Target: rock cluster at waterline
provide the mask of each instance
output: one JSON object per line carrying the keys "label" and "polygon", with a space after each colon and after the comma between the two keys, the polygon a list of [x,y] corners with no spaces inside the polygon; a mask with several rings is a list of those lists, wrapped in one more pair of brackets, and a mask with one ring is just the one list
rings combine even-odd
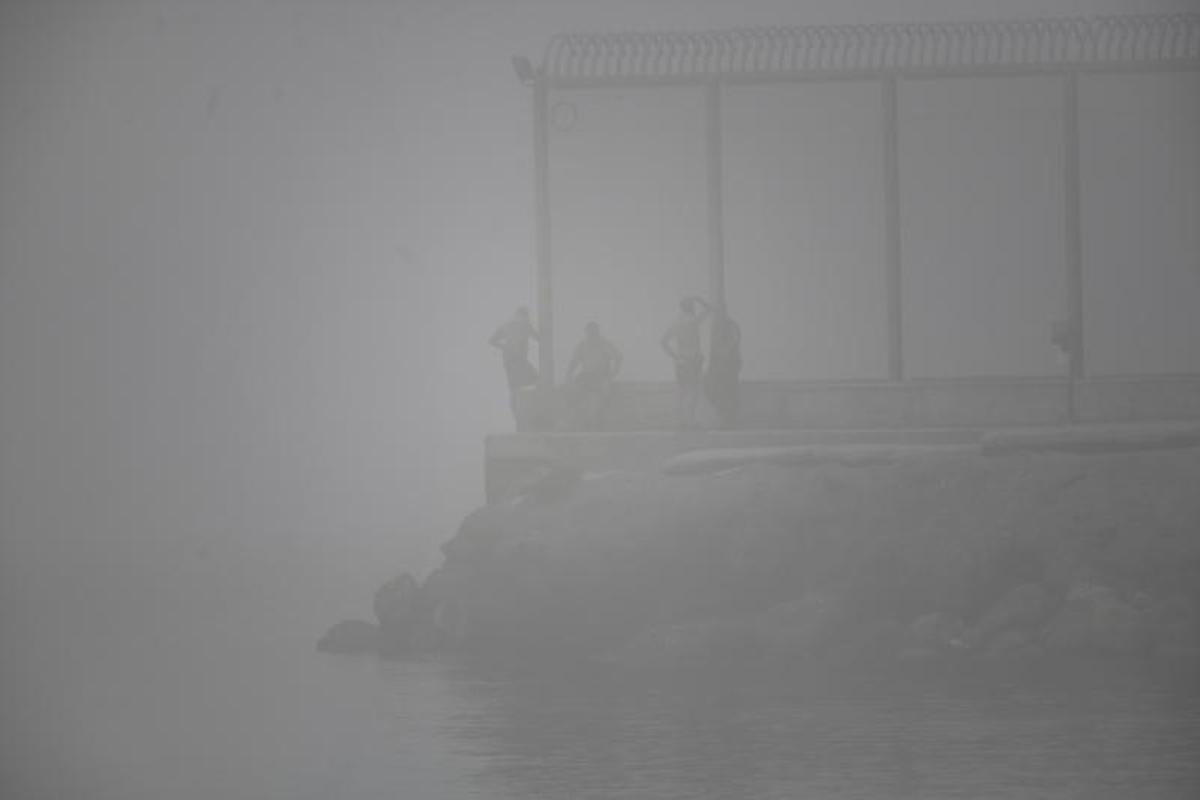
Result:
{"label": "rock cluster at waterline", "polygon": [[[860,665],[917,664],[949,660],[1012,664],[1063,656],[1168,659],[1200,664],[1200,448],[1143,452],[927,453],[915,458],[746,463],[710,473],[621,472],[555,475],[553,492],[529,491],[473,512],[443,549],[445,562],[421,584],[405,576],[388,584],[376,599],[377,650],[392,655],[415,651],[523,653],[553,651],[634,667],[729,658],[801,659]],[[369,649],[366,628],[343,635],[356,646],[337,648],[336,625],[324,650]]]}

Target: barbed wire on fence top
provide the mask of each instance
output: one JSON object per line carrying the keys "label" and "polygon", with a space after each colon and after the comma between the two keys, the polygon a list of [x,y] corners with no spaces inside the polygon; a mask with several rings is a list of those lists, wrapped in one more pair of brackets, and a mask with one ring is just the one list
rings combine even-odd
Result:
{"label": "barbed wire on fence top", "polygon": [[636,32],[597,34],[564,34],[553,37],[545,50],[541,70],[549,78],[579,78],[662,77],[839,71],[878,71],[931,68],[974,68],[1144,62],[1200,61],[1200,14],[1047,19],[1020,21],[778,27],[690,32]]}

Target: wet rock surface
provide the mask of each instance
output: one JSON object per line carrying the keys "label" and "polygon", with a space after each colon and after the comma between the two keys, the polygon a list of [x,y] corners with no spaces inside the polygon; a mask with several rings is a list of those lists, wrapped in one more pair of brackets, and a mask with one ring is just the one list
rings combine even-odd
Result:
{"label": "wet rock surface", "polygon": [[1054,607],[1054,599],[1046,588],[1038,584],[1025,583],[1014,587],[1005,594],[987,611],[970,632],[969,637],[974,646],[983,646],[1010,633],[1022,633],[1035,629],[1043,623]]}
{"label": "wet rock surface", "polygon": [[933,612],[919,616],[912,624],[911,629],[912,638],[915,646],[935,652],[961,646],[961,640],[966,628],[963,621],[956,616],[945,612]]}
{"label": "wet rock surface", "polygon": [[1048,624],[1043,635],[1046,646],[1053,651],[1085,651],[1120,654],[1134,654],[1146,650],[1150,643],[1150,628],[1143,612],[1126,602],[1110,587],[1093,584],[1080,584],[1071,588],[1062,605]]}
{"label": "wet rock surface", "polygon": [[522,492],[471,513],[443,548],[444,563],[421,582],[403,575],[381,588],[374,601],[383,643],[396,643],[395,652],[567,652],[615,664],[665,664],[729,658],[826,660],[836,664],[1027,663],[1056,657],[1147,657],[1183,662],[1200,646],[1196,614],[1200,577],[1200,450],[1182,449],[1149,452],[1013,453],[991,456],[953,450],[891,460],[829,459],[746,463],[716,472],[673,474],[658,472],[551,472]]}
{"label": "wet rock surface", "polygon": [[379,629],[375,624],[362,620],[345,620],[335,624],[318,640],[317,649],[322,652],[345,654],[370,653],[377,652],[380,645]]}

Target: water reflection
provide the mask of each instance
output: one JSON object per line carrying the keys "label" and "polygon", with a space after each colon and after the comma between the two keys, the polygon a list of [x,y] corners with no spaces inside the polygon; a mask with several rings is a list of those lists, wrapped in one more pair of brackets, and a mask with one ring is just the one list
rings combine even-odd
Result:
{"label": "water reflection", "polygon": [[827,676],[783,679],[779,676],[678,675],[630,680],[596,671],[553,670],[524,676],[458,669],[447,672],[450,691],[458,699],[443,732],[479,766],[473,778],[481,796],[524,798],[937,798],[1088,797],[1191,798],[1200,796],[1200,698],[1194,690],[1121,670],[1069,670],[1010,682],[989,678]]}

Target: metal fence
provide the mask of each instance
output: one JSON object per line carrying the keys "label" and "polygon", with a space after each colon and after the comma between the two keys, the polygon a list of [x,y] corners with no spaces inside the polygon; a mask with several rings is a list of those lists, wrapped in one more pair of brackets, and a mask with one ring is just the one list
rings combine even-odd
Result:
{"label": "metal fence", "polygon": [[701,32],[638,32],[607,34],[562,34],[551,39],[543,57],[542,74],[549,79],[596,78],[657,78],[848,71],[870,72],[933,69],[1012,67],[1056,67],[1138,62],[1200,62],[1200,14],[1049,19],[1027,21],[779,27]]}

